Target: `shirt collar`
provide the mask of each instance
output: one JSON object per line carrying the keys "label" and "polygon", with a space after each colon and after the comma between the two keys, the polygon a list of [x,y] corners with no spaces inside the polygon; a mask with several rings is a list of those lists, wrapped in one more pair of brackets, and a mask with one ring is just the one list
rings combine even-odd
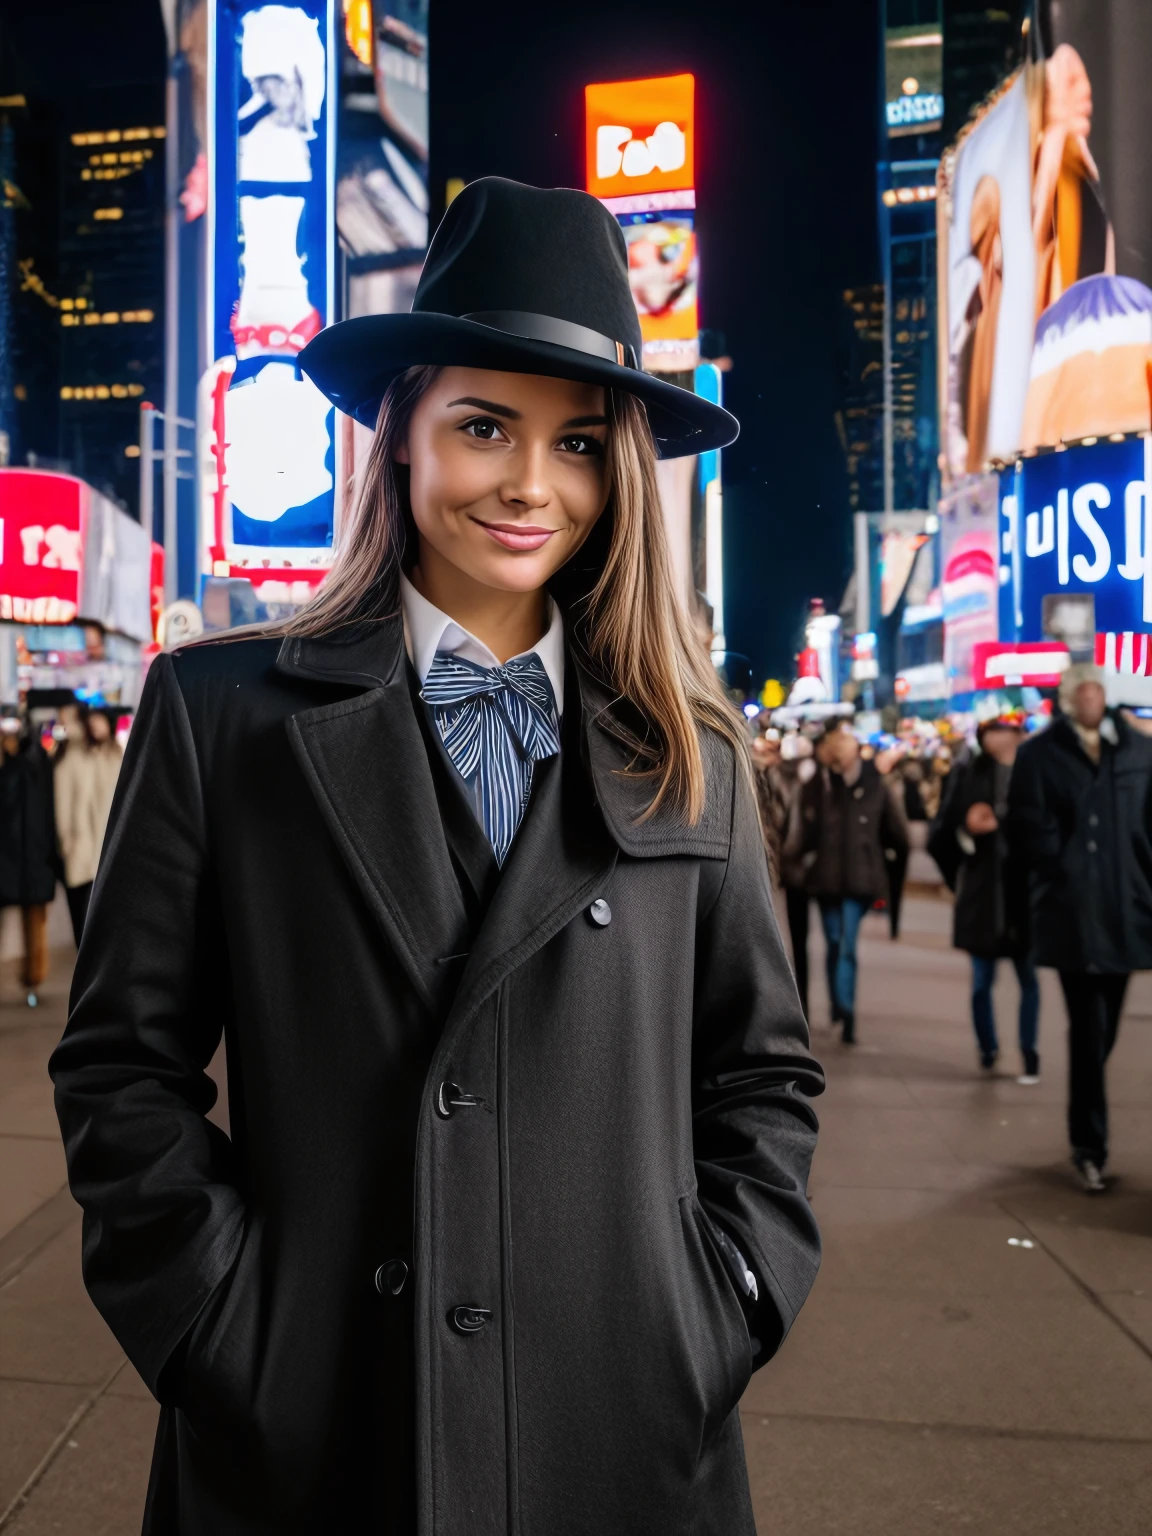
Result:
{"label": "shirt collar", "polygon": [[[407,577],[401,572],[400,585],[406,650],[422,685],[426,680],[436,653],[443,651],[486,667],[495,667],[500,663],[485,644],[423,597]],[[549,627],[542,639],[522,655],[537,654],[551,683],[558,716],[563,711],[565,666],[563,621],[558,607],[552,598],[548,597]]]}

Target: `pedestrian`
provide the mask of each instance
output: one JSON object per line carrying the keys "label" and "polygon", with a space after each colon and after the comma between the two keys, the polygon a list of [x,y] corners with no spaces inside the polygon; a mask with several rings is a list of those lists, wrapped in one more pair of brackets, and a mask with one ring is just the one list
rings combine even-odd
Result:
{"label": "pedestrian", "polygon": [[1065,670],[1059,688],[1060,714],[1050,727],[1023,743],[1017,755],[1010,783],[1006,829],[1010,848],[1029,872],[1031,938],[1035,963],[1058,970],[1069,1022],[1069,1081],[1068,1126],[1073,1161],[1085,1190],[1096,1194],[1106,1189],[1105,1170],[1109,1156],[1106,1068],[1116,1037],[1130,972],[1152,967],[1152,829],[1148,826],[1152,780],[1152,740],[1133,730],[1122,717],[1107,709],[1102,670],[1080,662]]}
{"label": "pedestrian", "polygon": [[[813,1282],[820,1250],[806,1192],[820,1076],[776,925],[744,731],[678,602],[668,564],[655,461],[731,442],[736,423],[707,401],[646,373],[621,228],[596,198],[484,178],[455,198],[434,237],[410,314],[361,317],[320,332],[299,363],[332,402],[376,428],[358,501],[320,595],[277,632],[196,644],[153,660],[127,751],[77,969],[69,1027],[51,1062],[73,1191],[85,1210],[88,1291],[162,1406],[145,1531],[186,1536],[378,1532],[385,1536],[754,1534],[737,1403],[752,1371],[774,1353]],[[224,1028],[229,1064],[230,1138],[205,1117],[214,1097],[205,1072]]]}
{"label": "pedestrian", "polygon": [[978,751],[956,774],[929,838],[928,849],[956,897],[953,910],[953,945],[970,954],[972,967],[972,1015],[982,1069],[992,1072],[1000,1054],[993,1004],[993,990],[999,958],[1011,959],[1020,987],[1018,1035],[1022,1066],[1017,1082],[1029,1086],[1039,1083],[1040,1065],[1037,1043],[1040,1000],[1039,985],[1029,949],[1027,880],[1019,862],[1010,858],[1004,829],[1013,764],[1023,735],[1023,719],[1010,714],[984,720],[977,729]]}
{"label": "pedestrian", "polygon": [[808,1020],[808,913],[811,899],[805,888],[805,868],[795,849],[798,826],[799,789],[813,768],[811,741],[799,732],[782,739],[770,728],[752,740],[752,751],[761,816],[774,886],[783,889],[795,980],[804,1016]]}
{"label": "pedestrian", "polygon": [[[877,768],[884,778],[886,787],[895,801],[897,817],[903,817],[906,823],[924,814],[917,779],[908,777],[910,759],[885,753],[878,757]],[[887,913],[890,939],[894,942],[899,939],[903,897],[911,848],[906,843],[902,851],[892,850],[886,861],[886,883]]]}
{"label": "pedestrian", "polygon": [[859,742],[849,725],[837,719],[827,727],[817,746],[818,773],[801,789],[799,851],[807,867],[807,892],[818,900],[826,944],[826,967],[833,1022],[841,1022],[843,1043],[852,1045],[856,1040],[857,939],[861,921],[874,902],[887,892],[887,863],[907,853],[908,839],[904,817],[874,763],[862,760]]}
{"label": "pedestrian", "polygon": [[70,740],[54,769],[55,818],[66,892],[75,940],[79,945],[122,758],[122,750],[115,738],[112,723],[106,711],[81,704],[78,709],[80,731]]}
{"label": "pedestrian", "polygon": [[18,705],[0,709],[0,907],[17,906],[22,910],[23,954],[20,975],[28,1006],[35,1007],[49,970],[47,911],[54,897],[57,877],[56,837],[54,824],[51,763]]}

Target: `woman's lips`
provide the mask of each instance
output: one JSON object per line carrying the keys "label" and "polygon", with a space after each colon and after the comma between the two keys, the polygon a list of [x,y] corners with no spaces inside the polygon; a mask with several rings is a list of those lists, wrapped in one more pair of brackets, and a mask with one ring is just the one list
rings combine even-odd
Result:
{"label": "woman's lips", "polygon": [[542,547],[553,535],[557,530],[531,525],[490,523],[474,519],[486,532],[505,548],[516,551],[533,551]]}

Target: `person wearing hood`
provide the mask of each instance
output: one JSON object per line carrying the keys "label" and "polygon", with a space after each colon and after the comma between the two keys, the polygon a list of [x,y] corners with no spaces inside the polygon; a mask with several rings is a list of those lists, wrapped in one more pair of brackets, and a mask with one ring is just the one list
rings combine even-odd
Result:
{"label": "person wearing hood", "polygon": [[[735,419],[693,393],[645,372],[621,226],[595,197],[485,177],[453,200],[432,241],[411,313],[357,317],[319,332],[299,364],[333,404],[375,431],[357,501],[320,594],[283,626],[187,646],[153,660],[129,742],[79,956],[67,1030],[51,1061],[73,1192],[85,1211],[84,1273],[90,1295],[162,1407],[145,1519],[147,1536],[509,1536],[643,1536],[755,1530],[738,1404],[753,1371],[774,1354],[816,1277],[820,1242],[806,1193],[822,1081],[776,923],[745,731],[692,627],[671,575],[655,462],[731,443]],[[206,1070],[224,1033],[231,1134],[207,1118],[215,1094]]]}
{"label": "person wearing hood", "polygon": [[1134,970],[1152,968],[1152,742],[1107,708],[1103,672],[1091,664],[1073,664],[1064,672],[1059,689],[1060,715],[1049,728],[1024,743],[1017,754],[1010,784],[1005,831],[1011,851],[1029,872],[1031,944],[1035,963],[1058,971],[1068,1013],[1069,1065],[1068,1127],[1073,1161],[1086,1191],[1100,1194],[1107,1186],[1105,1170],[1109,1155],[1106,1066],[1115,1043],[1129,977]]}

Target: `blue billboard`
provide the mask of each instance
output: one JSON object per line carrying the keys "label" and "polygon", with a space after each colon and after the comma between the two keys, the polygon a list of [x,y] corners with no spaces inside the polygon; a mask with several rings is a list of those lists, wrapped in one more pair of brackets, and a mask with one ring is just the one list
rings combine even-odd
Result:
{"label": "blue billboard", "polygon": [[1149,486],[1149,438],[1136,437],[1086,444],[1023,459],[999,476],[999,640],[1033,642],[1056,637],[1050,616],[1061,599],[1091,600],[1094,633],[1152,632],[1152,587]]}
{"label": "blue billboard", "polygon": [[207,323],[210,367],[201,384],[202,573],[313,584],[332,559],[337,451],[334,411],[296,365],[297,354],[335,315],[335,223],[336,51],[334,0],[297,0],[291,4],[266,4],[256,0],[209,0],[208,181],[209,257]]}

